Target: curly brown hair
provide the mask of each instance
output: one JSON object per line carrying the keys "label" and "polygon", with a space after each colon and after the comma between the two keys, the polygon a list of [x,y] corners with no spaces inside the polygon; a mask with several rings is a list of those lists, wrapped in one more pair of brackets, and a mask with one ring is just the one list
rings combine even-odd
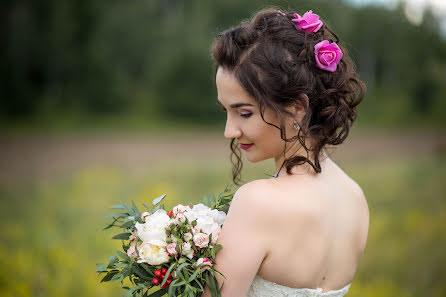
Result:
{"label": "curly brown hair", "polygon": [[[294,156],[284,160],[281,169],[285,164],[288,175],[294,166],[309,163],[317,173],[321,172],[319,158],[323,146],[341,144],[346,138],[357,114],[356,107],[362,100],[365,94],[365,84],[359,79],[354,65],[345,48],[340,45],[343,56],[335,72],[328,72],[317,67],[314,52],[314,45],[321,41],[340,42],[337,36],[325,23],[315,34],[297,30],[293,22],[294,12],[275,8],[267,8],[259,11],[249,20],[243,21],[234,28],[223,31],[215,37],[211,50],[215,65],[214,80],[219,66],[232,73],[241,85],[258,103],[263,121],[280,129],[281,137],[286,143],[298,139],[308,156]],[[285,117],[293,115],[285,109],[298,102],[305,108],[306,113],[300,125],[301,128],[296,136],[286,139]],[[240,175],[242,167],[241,153],[233,138],[230,144],[233,180],[238,186],[241,181]],[[280,127],[265,121],[264,116],[265,107],[273,110],[279,117]],[[310,137],[315,145],[307,147],[305,138]],[[308,158],[311,151],[314,163]],[[307,102],[302,94],[306,94],[309,99]]]}

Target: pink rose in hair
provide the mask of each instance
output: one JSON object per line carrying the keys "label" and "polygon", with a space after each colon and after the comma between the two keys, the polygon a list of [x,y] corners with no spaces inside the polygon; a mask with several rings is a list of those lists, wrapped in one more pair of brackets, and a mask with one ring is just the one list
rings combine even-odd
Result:
{"label": "pink rose in hair", "polygon": [[336,43],[331,43],[327,40],[323,40],[314,46],[314,50],[316,62],[319,68],[332,72],[336,70],[337,66],[343,55],[342,51],[340,49]]}
{"label": "pink rose in hair", "polygon": [[298,14],[296,12],[294,15],[295,19],[291,19],[295,24],[296,29],[301,30],[307,32],[316,32],[322,27],[323,23],[319,18],[318,14],[313,14],[311,9],[310,11],[306,12],[302,17]]}

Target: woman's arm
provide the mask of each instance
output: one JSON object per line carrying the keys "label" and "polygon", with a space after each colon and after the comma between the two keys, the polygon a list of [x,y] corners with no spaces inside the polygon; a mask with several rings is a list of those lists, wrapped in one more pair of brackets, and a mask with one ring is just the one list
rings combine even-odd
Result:
{"label": "woman's arm", "polygon": [[[219,271],[226,277],[225,279],[219,275],[215,274],[220,285],[224,283],[221,293],[221,297],[245,297],[260,266],[267,254],[267,249],[268,245],[266,233],[271,228],[268,226],[268,217],[269,213],[265,206],[264,199],[262,199],[265,195],[265,185],[264,181],[260,180],[243,185],[235,194],[222,229],[217,241],[224,248],[217,252],[215,268]],[[202,297],[211,297],[210,290],[206,287]]]}

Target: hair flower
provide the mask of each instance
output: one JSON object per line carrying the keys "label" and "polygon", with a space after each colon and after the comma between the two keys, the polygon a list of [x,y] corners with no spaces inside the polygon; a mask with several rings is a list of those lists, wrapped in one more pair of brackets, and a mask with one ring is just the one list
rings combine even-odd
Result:
{"label": "hair flower", "polygon": [[337,66],[343,55],[343,54],[339,47],[335,42],[331,43],[327,40],[323,40],[315,45],[314,48],[315,57],[317,65],[321,69],[333,72],[336,70]]}
{"label": "hair flower", "polygon": [[295,13],[294,15],[295,19],[291,19],[295,24],[296,29],[307,32],[316,32],[322,27],[323,23],[319,18],[318,14],[313,14],[311,9],[305,13],[302,17],[299,14]]}

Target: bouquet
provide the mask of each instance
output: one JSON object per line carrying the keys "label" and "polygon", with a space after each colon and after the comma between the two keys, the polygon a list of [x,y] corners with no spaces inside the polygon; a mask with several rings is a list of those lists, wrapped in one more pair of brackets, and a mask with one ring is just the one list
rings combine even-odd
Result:
{"label": "bouquet", "polygon": [[106,218],[113,218],[113,222],[103,229],[118,227],[125,231],[112,237],[112,239],[122,240],[122,251],[117,251],[117,255],[110,256],[107,263],[98,263],[95,270],[99,275],[105,274],[101,282],[123,281],[126,277],[131,281],[132,287],[124,286],[125,292],[123,297],[137,296],[158,297],[166,294],[170,297],[177,296],[199,296],[204,290],[204,283],[210,289],[212,296],[220,296],[220,288],[216,279],[216,273],[224,276],[213,267],[217,250],[224,248],[216,242],[232,200],[229,187],[217,197],[209,194],[200,204],[183,206],[181,203],[168,212],[160,202],[166,197],[166,193],[152,201],[153,209],[143,203],[146,211],[141,213],[132,200],[132,207],[123,203],[110,207],[121,212],[106,216]]}

